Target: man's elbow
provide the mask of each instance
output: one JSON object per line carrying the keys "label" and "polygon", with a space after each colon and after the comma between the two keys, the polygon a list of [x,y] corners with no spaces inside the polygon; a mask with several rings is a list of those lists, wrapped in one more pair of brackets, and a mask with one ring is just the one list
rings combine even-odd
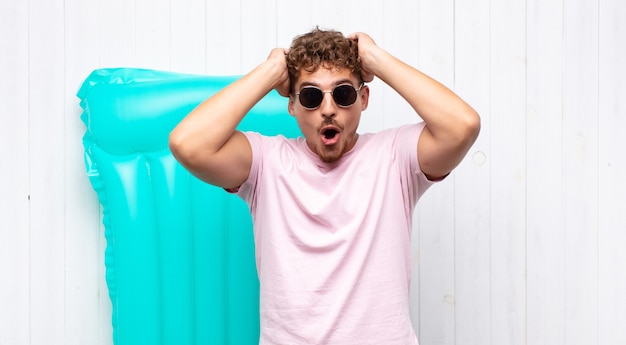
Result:
{"label": "man's elbow", "polygon": [[181,154],[183,147],[182,143],[183,141],[180,135],[175,130],[170,133],[168,140],[168,145],[170,150],[174,157],[178,159],[178,158]]}
{"label": "man's elbow", "polygon": [[474,109],[469,110],[464,118],[464,134],[463,136],[466,140],[467,144],[472,145],[475,141],[480,133],[481,127],[481,119],[479,115]]}
{"label": "man's elbow", "polygon": [[193,150],[192,150],[188,141],[183,134],[175,130],[169,134],[168,144],[170,151],[175,158],[184,166],[189,166],[193,162],[194,156]]}

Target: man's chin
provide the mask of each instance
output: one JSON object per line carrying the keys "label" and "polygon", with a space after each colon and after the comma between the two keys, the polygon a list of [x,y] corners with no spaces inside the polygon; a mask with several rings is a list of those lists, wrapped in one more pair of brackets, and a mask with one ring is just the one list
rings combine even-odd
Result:
{"label": "man's chin", "polygon": [[341,150],[339,150],[334,144],[333,147],[325,147],[321,149],[318,153],[319,158],[324,162],[327,163],[333,163],[340,159],[342,155]]}

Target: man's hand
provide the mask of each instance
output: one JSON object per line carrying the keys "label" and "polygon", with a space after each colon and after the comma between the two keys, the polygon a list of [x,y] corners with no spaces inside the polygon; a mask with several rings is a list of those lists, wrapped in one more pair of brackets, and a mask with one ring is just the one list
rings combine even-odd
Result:
{"label": "man's hand", "polygon": [[286,57],[289,50],[284,48],[274,48],[270,53],[267,60],[274,63],[282,69],[282,72],[280,76],[276,81],[273,88],[282,96],[287,97],[289,96],[289,88],[290,84],[287,66]]}
{"label": "man's hand", "polygon": [[361,62],[361,66],[362,70],[361,77],[364,82],[371,82],[376,75],[375,71],[376,69],[375,65],[376,61],[375,55],[381,48],[377,46],[373,39],[368,35],[364,33],[360,32],[355,32],[346,37],[357,42],[359,57]]}
{"label": "man's hand", "polygon": [[414,68],[396,58],[375,44],[371,37],[363,33],[354,33],[347,37],[357,41],[359,57],[362,65],[362,77],[364,81],[371,81],[375,76],[391,87],[407,101],[415,111],[426,123],[426,127],[420,136],[417,154],[422,171],[431,179],[437,179],[445,176],[461,162],[478,135],[480,128],[480,118],[475,110],[448,88]]}
{"label": "man's hand", "polygon": [[285,55],[287,49],[277,48],[271,51],[268,58],[249,73],[232,83],[203,102],[181,121],[170,135],[170,149],[178,161],[197,177],[211,184],[226,188],[234,188],[240,186],[248,177],[252,160],[251,147],[246,137],[235,129],[254,105],[258,103],[268,92],[275,88],[282,96],[289,96],[289,80]]}

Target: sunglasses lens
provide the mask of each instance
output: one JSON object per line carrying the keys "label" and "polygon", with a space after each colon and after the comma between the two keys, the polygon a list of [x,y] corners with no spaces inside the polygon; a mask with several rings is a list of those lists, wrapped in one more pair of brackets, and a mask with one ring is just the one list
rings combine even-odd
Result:
{"label": "sunglasses lens", "polygon": [[354,104],[357,98],[357,93],[355,89],[350,85],[344,84],[346,85],[341,85],[336,87],[332,93],[334,101],[339,105],[346,107]]}
{"label": "sunglasses lens", "polygon": [[[313,109],[319,107],[323,100],[324,92],[319,88],[311,86],[303,87],[298,95],[300,103],[304,108]],[[343,107],[348,107],[355,103],[357,96],[357,90],[352,86],[348,84],[344,84],[336,87],[332,92],[332,96],[336,104]]]}
{"label": "sunglasses lens", "polygon": [[302,106],[306,108],[314,109],[320,105],[323,99],[323,93],[320,89],[313,87],[305,87],[300,91],[299,96],[299,100]]}

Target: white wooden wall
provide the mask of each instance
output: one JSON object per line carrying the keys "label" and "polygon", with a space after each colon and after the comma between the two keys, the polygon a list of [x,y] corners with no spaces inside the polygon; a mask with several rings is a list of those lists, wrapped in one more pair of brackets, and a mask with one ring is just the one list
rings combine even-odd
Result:
{"label": "white wooden wall", "polygon": [[[479,139],[455,174],[425,194],[416,213],[414,281],[412,287],[412,315],[422,345],[509,344],[555,345],[626,344],[626,135],[626,2],[619,0],[405,0],[315,1],[107,0],[4,0],[0,1],[0,311],[0,345],[111,344],[110,308],[104,277],[103,258],[104,238],[99,205],[83,170],[81,137],[84,132],[75,92],[90,70],[102,67],[137,67],[219,75],[244,74],[265,58],[273,46],[288,46],[292,37],[319,24],[346,32],[368,31],[382,47],[453,88],[480,112],[484,125]],[[373,82],[371,107],[364,115],[361,131],[371,131],[416,120],[407,105],[381,83]]]}

